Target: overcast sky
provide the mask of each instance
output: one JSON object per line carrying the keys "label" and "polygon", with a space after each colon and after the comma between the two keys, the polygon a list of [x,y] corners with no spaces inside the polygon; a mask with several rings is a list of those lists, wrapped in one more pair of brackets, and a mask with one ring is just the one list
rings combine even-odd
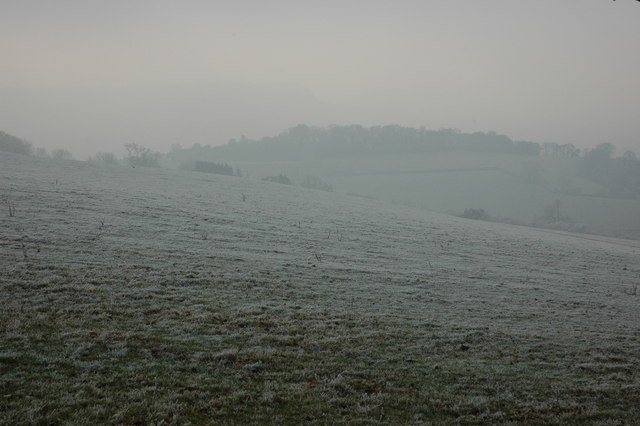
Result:
{"label": "overcast sky", "polygon": [[498,131],[515,139],[574,144],[584,148],[611,141],[621,149],[640,149],[640,2],[633,0],[501,0],[291,1],[45,0],[0,0],[0,130],[31,140],[39,147],[68,149],[81,158],[100,150],[121,153],[123,143],[134,142],[165,152],[174,144],[222,144],[243,134],[253,138],[274,134],[300,123],[315,125],[343,124],[424,126],[431,129],[457,128],[463,131]]}

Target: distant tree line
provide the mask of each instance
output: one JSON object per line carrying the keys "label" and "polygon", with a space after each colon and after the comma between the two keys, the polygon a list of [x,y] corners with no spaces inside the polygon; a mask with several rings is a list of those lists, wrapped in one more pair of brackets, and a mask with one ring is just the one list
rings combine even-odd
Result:
{"label": "distant tree line", "polygon": [[428,130],[423,127],[417,129],[396,125],[365,127],[359,125],[320,127],[312,127],[305,125],[297,125],[273,137],[265,137],[258,140],[252,140],[243,136],[239,140],[231,139],[227,145],[211,147],[197,144],[192,149],[174,151],[169,155],[179,158],[189,151],[193,154],[211,154],[208,156],[236,160],[301,160],[307,158],[323,158],[370,155],[409,154],[456,151],[503,153],[532,156],[539,156],[541,149],[538,143],[522,141],[514,141],[506,136],[492,132],[463,133],[455,129]]}
{"label": "distant tree line", "polygon": [[178,169],[183,170],[194,171],[206,173],[217,174],[231,176],[242,176],[241,172],[239,168],[234,169],[231,165],[223,162],[216,162],[208,161],[199,160],[195,161],[189,161],[181,163],[178,167]]}
{"label": "distant tree line", "polygon": [[54,149],[49,156],[48,152],[43,148],[34,148],[31,142],[25,140],[13,135],[0,131],[0,151],[8,152],[25,155],[35,155],[41,157],[48,157],[59,160],[69,160],[73,158],[70,152],[64,149]]}
{"label": "distant tree line", "polygon": [[[634,152],[626,151],[619,157],[612,157],[616,147],[609,143],[603,143],[590,150],[581,150],[570,144],[545,143],[541,144],[525,141],[515,141],[506,136],[491,132],[463,133],[455,129],[428,130],[423,127],[413,128],[396,125],[365,127],[358,125],[319,127],[297,125],[275,136],[252,140],[245,137],[230,140],[227,145],[215,146],[197,144],[186,150],[177,146],[166,156],[183,164],[192,164],[187,169],[220,174],[233,175],[234,171],[228,164],[202,161],[207,158],[220,158],[245,161],[260,160],[292,161],[317,158],[380,156],[395,154],[406,155],[425,155],[438,152],[467,152],[517,155],[532,158],[539,157],[576,159],[579,164],[579,173],[602,187],[602,195],[631,198],[640,197],[640,162]],[[0,130],[0,151],[65,160],[73,158],[68,151],[61,149],[53,150],[50,155],[42,148],[34,149],[30,142]],[[133,166],[159,167],[160,154],[138,144],[129,143],[124,145],[128,155],[126,159]],[[527,160],[524,172],[529,179],[534,180],[542,172],[536,164]],[[314,178],[307,178],[302,185],[315,189],[331,190],[331,186]],[[99,153],[94,160],[115,164],[117,160],[113,154]]]}
{"label": "distant tree line", "polygon": [[10,134],[0,131],[0,151],[9,152],[13,153],[20,154],[28,155],[32,153],[32,146],[30,142],[24,140]]}
{"label": "distant tree line", "polygon": [[396,125],[365,127],[358,125],[319,127],[297,125],[275,136],[254,140],[243,137],[230,140],[227,145],[215,146],[195,144],[191,149],[177,149],[167,155],[178,161],[192,160],[198,158],[222,158],[235,161],[298,161],[308,159],[357,157],[395,155],[426,155],[439,152],[464,152],[519,155],[529,159],[524,163],[534,165],[525,170],[526,175],[533,180],[542,172],[532,159],[543,157],[557,159],[574,159],[579,165],[580,173],[603,187],[603,195],[622,197],[640,197],[640,163],[633,152],[628,151],[618,158],[613,158],[614,146],[610,144],[602,144],[591,150],[582,150],[571,144],[539,143],[524,141],[515,141],[506,136],[491,132],[463,133],[455,129],[428,130],[423,127],[413,128]]}
{"label": "distant tree line", "polygon": [[312,158],[322,158],[400,154],[426,154],[438,152],[455,152],[500,153],[533,157],[572,158],[579,158],[582,152],[572,144],[545,143],[541,144],[527,141],[515,141],[506,136],[491,132],[464,133],[454,129],[429,130],[423,127],[413,128],[396,125],[365,127],[358,125],[319,127],[298,125],[272,137],[266,137],[256,140],[246,138],[232,139],[226,145],[214,146],[197,144],[188,149],[174,149],[168,156],[180,161],[197,158],[224,158],[230,160],[302,160]]}
{"label": "distant tree line", "polygon": [[627,198],[635,198],[640,197],[640,162],[633,151],[626,151],[619,157],[613,157],[615,146],[609,143],[604,143],[591,150],[586,151],[580,162],[580,173],[588,178],[592,181],[602,186],[604,192],[600,195]]}
{"label": "distant tree line", "polygon": [[229,165],[225,163],[217,163],[205,161],[196,161],[194,170],[201,172],[217,174],[233,176],[234,172],[233,168]]}

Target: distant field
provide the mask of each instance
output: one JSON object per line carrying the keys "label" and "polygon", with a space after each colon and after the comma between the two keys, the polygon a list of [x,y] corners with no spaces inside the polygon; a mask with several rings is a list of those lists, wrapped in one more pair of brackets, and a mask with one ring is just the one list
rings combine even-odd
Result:
{"label": "distant field", "polygon": [[640,242],[588,235],[576,235],[461,219],[397,205],[260,181],[207,174],[47,160],[0,153],[0,424],[201,424],[318,423],[391,424],[470,423],[638,424],[640,412]]}
{"label": "distant field", "polygon": [[[575,220],[578,229],[582,224],[590,232],[613,236],[640,239],[640,200],[593,197],[601,188],[577,176],[577,160],[539,158],[500,154],[454,153],[435,153],[428,156],[388,156],[364,158],[332,159],[302,162],[288,162],[240,163],[240,167],[256,177],[285,173],[299,183],[306,175],[315,174],[330,182],[338,192],[372,196],[386,202],[392,202],[446,213],[460,213],[469,208],[482,208],[491,215],[528,224],[544,213],[545,207],[556,200],[561,200],[562,212]],[[539,180],[531,181],[525,179],[524,164],[534,162],[540,165],[542,174]],[[571,195],[558,191],[562,181],[570,188],[581,190],[580,195]]]}

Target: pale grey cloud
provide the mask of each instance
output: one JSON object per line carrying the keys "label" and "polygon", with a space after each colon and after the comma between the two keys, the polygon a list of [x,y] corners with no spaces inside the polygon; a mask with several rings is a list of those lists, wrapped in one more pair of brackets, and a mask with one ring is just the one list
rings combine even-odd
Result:
{"label": "pale grey cloud", "polygon": [[336,2],[288,1],[96,1],[64,0],[54,2],[4,0],[0,17],[0,128],[33,139],[39,145],[61,146],[85,154],[132,139],[164,151],[176,139],[187,145],[197,142],[221,143],[242,133],[256,136],[273,133],[302,121],[316,125],[357,122],[365,125],[394,123],[435,128],[456,127],[465,130],[494,130],[518,138],[591,146],[608,140],[623,148],[638,148],[640,127],[634,113],[640,109],[640,86],[636,77],[640,62],[636,43],[640,38],[640,5],[634,1],[579,0],[533,2],[496,0],[478,1],[346,1]]}

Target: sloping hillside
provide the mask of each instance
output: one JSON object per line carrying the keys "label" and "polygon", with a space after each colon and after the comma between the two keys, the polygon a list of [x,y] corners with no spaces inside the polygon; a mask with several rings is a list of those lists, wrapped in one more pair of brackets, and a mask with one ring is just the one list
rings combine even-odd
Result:
{"label": "sloping hillside", "polygon": [[116,423],[313,423],[540,422],[596,422],[611,419],[633,424],[640,416],[640,242],[566,234],[460,219],[367,200],[248,179],[158,169],[132,168],[46,160],[0,152],[0,424],[71,422],[75,424]]}
{"label": "sloping hillside", "polygon": [[284,174],[302,187],[308,178],[323,179],[338,192],[366,195],[382,200],[460,216],[466,209],[481,209],[495,221],[640,240],[640,162],[634,152],[627,151],[614,159],[615,145],[605,142],[592,149],[579,149],[570,144],[540,143],[514,140],[494,132],[463,133],[452,129],[431,130],[394,125],[363,127],[359,125],[315,127],[300,124],[276,135],[254,140],[243,137],[218,146],[196,144],[186,150],[177,146],[162,158],[164,166],[194,170],[196,161],[227,162],[246,175],[262,177]]}
{"label": "sloping hillside", "polygon": [[[602,189],[585,178],[578,176],[579,159],[534,158],[505,154],[461,153],[435,153],[428,155],[404,155],[364,156],[360,158],[335,158],[298,161],[260,161],[231,163],[245,174],[257,178],[283,173],[300,186],[309,175],[320,177],[332,185],[336,192],[366,195],[380,200],[440,212],[459,214],[468,208],[481,208],[491,215],[503,221],[527,224],[540,222],[539,218],[545,215],[546,207],[558,200],[561,204],[561,214],[567,218],[566,223],[546,225],[609,236],[640,239],[640,200],[632,198],[617,198],[598,196]],[[536,165],[544,170],[543,176],[527,177],[527,167],[536,169]]]}

